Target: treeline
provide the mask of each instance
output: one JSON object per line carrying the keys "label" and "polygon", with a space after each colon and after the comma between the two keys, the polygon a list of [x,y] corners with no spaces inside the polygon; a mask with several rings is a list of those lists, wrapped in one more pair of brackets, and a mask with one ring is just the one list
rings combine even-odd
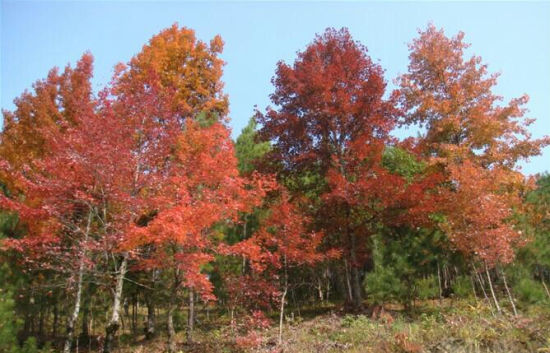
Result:
{"label": "treeline", "polygon": [[[396,79],[396,90],[387,93],[383,68],[369,57],[366,47],[352,38],[347,30],[327,29],[298,54],[294,64],[278,62],[273,80],[272,107],[257,112],[234,143],[228,127],[228,97],[222,92],[223,42],[219,36],[207,43],[197,40],[192,30],[175,25],[154,36],[128,64],[117,64],[112,82],[96,94],[91,87],[93,58],[86,52],[73,68],[55,69],[16,99],[14,112],[5,111],[0,146],[2,260],[0,303],[0,352],[36,352],[37,346],[70,352],[78,347],[113,352],[122,331],[150,339],[161,334],[167,337],[166,351],[178,352],[177,331],[186,330],[187,343],[192,344],[194,325],[216,318],[227,324],[237,345],[254,344],[257,331],[277,322],[282,343],[287,305],[294,311],[335,301],[351,312],[376,311],[384,302],[397,302],[412,311],[417,300],[470,296],[491,306],[495,315],[524,310],[530,303],[550,302],[549,177],[527,178],[519,171],[518,162],[539,154],[550,138],[532,139],[527,129],[533,120],[525,118],[527,95],[504,103],[492,90],[498,79],[478,57],[465,58],[462,32],[450,38],[430,24],[410,45],[408,72]],[[417,137],[399,140],[391,132],[398,126],[417,126],[421,132]]]}

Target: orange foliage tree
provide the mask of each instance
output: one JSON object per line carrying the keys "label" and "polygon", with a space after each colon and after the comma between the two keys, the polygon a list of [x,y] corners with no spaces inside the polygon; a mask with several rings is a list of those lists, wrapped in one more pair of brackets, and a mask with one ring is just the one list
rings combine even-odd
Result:
{"label": "orange foliage tree", "polygon": [[418,142],[420,152],[443,173],[446,181],[440,191],[443,195],[440,209],[446,217],[443,227],[456,247],[468,255],[472,255],[491,264],[502,262],[506,263],[512,260],[514,245],[520,243],[521,234],[513,225],[512,213],[521,211],[520,195],[528,185],[517,168],[517,162],[541,153],[542,148],[550,143],[550,138],[532,139],[527,128],[534,120],[524,118],[527,96],[513,99],[506,105],[499,104],[502,98],[492,93],[492,89],[496,84],[498,75],[488,73],[488,68],[477,55],[464,60],[464,51],[468,46],[463,40],[463,32],[451,38],[446,37],[443,31],[429,25],[410,46],[410,57],[409,72],[399,78],[399,101],[404,111],[403,124],[417,124],[425,128],[425,132]]}

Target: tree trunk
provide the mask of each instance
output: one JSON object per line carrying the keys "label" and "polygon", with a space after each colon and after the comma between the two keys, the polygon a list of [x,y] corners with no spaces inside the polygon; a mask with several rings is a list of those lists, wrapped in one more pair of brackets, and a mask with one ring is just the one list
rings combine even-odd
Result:
{"label": "tree trunk", "polygon": [[90,340],[90,315],[91,301],[95,288],[93,284],[90,284],[87,289],[84,296],[83,300],[82,309],[81,330],[80,337],[81,341]]}
{"label": "tree trunk", "polygon": [[284,259],[284,290],[281,299],[280,313],[279,324],[279,329],[278,344],[281,345],[282,343],[283,319],[284,321],[284,312],[286,296],[288,292],[288,282],[287,263],[287,259],[285,254]]}
{"label": "tree trunk", "polygon": [[54,317],[53,320],[52,335],[54,339],[57,337],[57,333],[58,319],[59,318],[58,311],[58,304],[56,299],[56,301],[53,310]]}
{"label": "tree trunk", "polygon": [[362,303],[362,290],[360,282],[360,277],[357,258],[356,251],[356,238],[354,234],[350,234],[350,243],[351,241],[350,255],[351,265],[350,263],[351,271],[351,279],[352,285],[353,299],[352,303],[355,310],[360,310]]}
{"label": "tree trunk", "polygon": [[350,279],[350,272],[347,260],[344,260],[344,265],[346,284],[347,293],[349,302],[351,303],[353,302],[353,298],[352,287]]}
{"label": "tree trunk", "polygon": [[152,284],[151,289],[147,290],[147,295],[145,296],[145,300],[147,308],[146,334],[145,335],[147,340],[152,339],[155,335],[156,318],[155,311],[154,293],[156,285],[157,277],[157,270],[152,270]]}
{"label": "tree trunk", "polygon": [[317,277],[317,286],[318,296],[320,303],[323,303],[324,301],[323,287],[321,286],[323,285],[321,277]]}
{"label": "tree trunk", "polygon": [[46,314],[47,316],[47,311],[41,303],[40,308],[39,320],[38,335],[40,341],[44,341],[44,323],[45,315],[44,311],[46,310]]}
{"label": "tree trunk", "polygon": [[286,284],[281,298],[280,312],[279,323],[279,329],[278,342],[280,346],[282,343],[283,322],[284,318],[284,310],[286,297],[288,290]]}
{"label": "tree trunk", "polygon": [[507,292],[508,297],[513,309],[514,315],[516,316],[518,315],[516,307],[510,290],[507,284],[507,282],[504,270],[502,268],[501,271],[500,270],[502,276],[504,285]]}
{"label": "tree trunk", "polygon": [[542,281],[543,286],[545,289],[547,295],[550,299],[550,292],[544,280],[544,278],[541,278],[541,283]]}
{"label": "tree trunk", "polygon": [[325,292],[326,294],[325,299],[326,297],[326,302],[329,302],[330,298],[330,293],[331,285],[330,287],[331,281],[331,274],[330,269],[328,266],[325,273],[326,273],[325,280],[326,278],[326,287]]}
{"label": "tree trunk", "polygon": [[66,332],[66,336],[63,353],[69,353],[71,350],[73,341],[74,331],[74,326],[79,314],[80,308],[82,288],[82,281],[84,269],[84,263],[83,256],[80,262],[77,283],[77,290],[75,300],[74,308],[72,313],[68,319]]}
{"label": "tree trunk", "polygon": [[175,331],[173,320],[173,315],[175,308],[175,306],[172,297],[169,301],[169,305],[167,313],[167,327],[168,335],[167,350],[169,353],[173,353],[176,352]]}
{"label": "tree trunk", "polygon": [[477,304],[478,301],[478,297],[475,287],[475,282],[471,274],[470,277],[469,275],[470,279],[470,280],[474,296]]}
{"label": "tree trunk", "polygon": [[501,309],[497,299],[493,288],[491,279],[490,275],[489,270],[486,263],[485,264],[485,268],[487,277],[489,284],[490,290],[498,313],[501,313]]}
{"label": "tree trunk", "polygon": [[195,315],[195,309],[194,292],[191,288],[189,291],[189,303],[188,316],[187,329],[186,334],[187,344],[190,345],[192,344],[192,335],[194,327]]}
{"label": "tree trunk", "polygon": [[[72,347],[74,332],[74,327],[79,315],[81,302],[82,288],[83,284],[84,264],[86,252],[83,250],[79,260],[79,265],[77,279],[77,289],[75,298],[75,302],[72,314],[69,316],[67,324],[66,338],[63,351],[65,353],[69,353]],[[87,242],[91,224],[92,216],[92,212],[90,209],[88,216],[86,227],[84,234],[84,243]]]}
{"label": "tree trunk", "polygon": [[437,262],[437,274],[438,278],[439,294],[439,300],[441,306],[442,300],[443,295],[442,297],[443,292],[442,289],[441,274],[439,262]]}
{"label": "tree trunk", "polygon": [[167,319],[167,329],[168,333],[167,350],[170,353],[176,352],[176,334],[173,321],[173,316],[176,306],[176,302],[177,294],[180,283],[179,272],[176,268],[174,275],[174,281],[172,285],[172,291],[169,300],[168,304]]}
{"label": "tree trunk", "polygon": [[485,289],[484,284],[480,275],[475,265],[472,262],[472,266],[474,270],[474,275],[477,280],[484,295],[485,300],[488,301],[489,301],[489,299]]}
{"label": "tree trunk", "polygon": [[133,320],[134,334],[135,335],[137,335],[137,330],[138,322],[137,324],[138,318],[139,306],[139,302],[137,294],[136,293],[134,300]]}
{"label": "tree trunk", "polygon": [[155,311],[154,304],[152,298],[146,298],[147,314],[146,329],[145,336],[147,340],[148,340],[152,339],[155,335]]}
{"label": "tree trunk", "polygon": [[481,275],[478,271],[475,265],[475,264],[472,263],[472,265],[474,269],[475,278],[477,279],[479,283],[485,299],[487,303],[489,303],[492,315],[494,316],[494,312],[491,303],[490,305],[490,300],[485,289],[484,283],[483,283]]}
{"label": "tree trunk", "polygon": [[106,328],[106,335],[103,349],[103,353],[110,353],[112,350],[113,341],[117,331],[120,326],[120,317],[121,303],[123,287],[124,280],[127,269],[128,253],[125,252],[118,272],[115,291],[111,318],[109,324]]}

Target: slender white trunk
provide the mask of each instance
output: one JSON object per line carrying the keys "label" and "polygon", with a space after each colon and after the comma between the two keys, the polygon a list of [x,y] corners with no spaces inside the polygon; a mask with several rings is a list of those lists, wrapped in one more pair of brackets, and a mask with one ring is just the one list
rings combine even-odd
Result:
{"label": "slender white trunk", "polygon": [[[74,327],[79,315],[81,302],[82,290],[83,285],[84,263],[86,255],[85,250],[82,250],[82,253],[80,257],[77,281],[77,288],[74,308],[72,313],[68,319],[67,326],[67,330],[65,343],[63,351],[65,353],[70,353],[72,346],[73,339],[74,335]],[[84,244],[87,242],[90,230],[92,216],[92,212],[90,209],[88,216],[86,227],[84,235]]]}
{"label": "slender white trunk", "polygon": [[350,304],[353,300],[352,289],[349,274],[348,268],[348,264],[347,260],[344,260],[345,270],[345,275],[348,293],[348,298],[350,302]]}
{"label": "slender white trunk", "polygon": [[353,298],[352,302],[355,310],[359,310],[362,305],[362,294],[359,275],[360,277],[357,258],[356,234],[350,234],[350,241],[351,245],[350,252],[350,258],[351,262],[350,266],[351,270],[351,281],[353,294]]}
{"label": "slender white trunk", "polygon": [[77,289],[74,308],[72,314],[68,319],[67,328],[66,338],[63,353],[70,353],[71,351],[74,333],[74,328],[76,320],[77,321],[80,309],[81,298],[82,286],[82,280],[84,269],[83,261],[81,261],[79,268],[77,284]]}
{"label": "slender white trunk", "polygon": [[550,292],[543,278],[542,277],[541,281],[543,285],[543,286],[545,289],[546,293],[550,299]]}
{"label": "slender white trunk", "polygon": [[439,262],[437,262],[437,274],[438,278],[439,294],[439,301],[441,305],[442,299],[442,289],[441,274]]}
{"label": "slender white trunk", "polygon": [[493,309],[484,286],[484,284],[482,280],[482,278],[475,265],[472,263],[474,270],[475,277],[478,281],[482,290],[485,300],[489,304],[492,315],[495,316]]}
{"label": "slender white trunk", "polygon": [[281,298],[280,314],[279,323],[279,331],[278,342],[280,346],[282,343],[283,323],[284,317],[284,313],[285,301],[287,293],[287,288],[286,285],[283,294]]}
{"label": "slender white trunk", "polygon": [[489,285],[490,290],[498,313],[501,313],[501,309],[495,294],[492,284],[492,282],[487,264],[485,262],[485,269]]}
{"label": "slender white trunk", "polygon": [[518,315],[516,307],[514,301],[513,297],[509,288],[507,284],[507,282],[504,270],[502,269],[501,268],[501,272],[503,280],[504,285],[507,292],[508,297],[513,309],[514,315],[516,316]]}
{"label": "slender white trunk", "polygon": [[279,323],[279,331],[278,344],[281,345],[282,343],[283,323],[284,317],[284,313],[285,301],[288,290],[288,279],[287,270],[286,266],[287,266],[286,256],[285,254],[284,261],[284,289],[283,294],[281,298],[280,314]]}
{"label": "slender white trunk", "polygon": [[146,339],[152,339],[155,335],[156,318],[155,311],[155,307],[154,298],[157,276],[157,270],[153,269],[152,272],[152,289],[148,290],[148,294],[145,299],[147,310],[146,336]]}
{"label": "slender white trunk", "polygon": [[110,353],[112,349],[112,346],[116,332],[120,325],[120,316],[121,302],[123,287],[124,280],[127,269],[128,254],[129,253],[125,252],[118,272],[115,291],[111,318],[109,324],[106,329],[106,336],[104,345],[103,349],[103,353]]}
{"label": "slender white trunk", "polygon": [[172,298],[169,301],[169,306],[167,314],[167,329],[168,333],[167,352],[172,353],[176,352],[176,339],[175,334],[176,336],[173,319],[173,314],[175,310],[175,305]]}
{"label": "slender white trunk", "polygon": [[471,274],[470,277],[469,275],[470,279],[470,280],[474,296],[476,300],[476,304],[478,301],[478,297],[475,287],[475,282]]}
{"label": "slender white trunk", "polygon": [[319,299],[322,304],[324,300],[324,298],[322,285],[322,281],[320,277],[318,277],[317,280],[318,280],[317,287]]}

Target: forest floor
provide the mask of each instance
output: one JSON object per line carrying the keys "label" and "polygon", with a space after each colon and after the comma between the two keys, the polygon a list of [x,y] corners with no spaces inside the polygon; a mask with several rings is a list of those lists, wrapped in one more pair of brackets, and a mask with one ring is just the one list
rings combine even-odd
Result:
{"label": "forest floor", "polygon": [[[278,345],[278,327],[274,312],[273,326],[257,331],[247,336],[239,336],[224,322],[201,322],[193,333],[194,341],[191,345],[182,343],[178,346],[181,352],[238,352],[279,353],[372,352],[431,352],[435,353],[452,352],[462,353],[471,352],[501,352],[520,353],[525,352],[550,353],[550,307],[533,305],[522,309],[518,316],[514,316],[504,308],[501,314],[492,314],[491,307],[476,302],[445,300],[444,302],[434,301],[418,303],[412,311],[405,314],[398,305],[386,305],[374,315],[359,314],[355,315],[345,314],[340,307],[332,305],[300,312],[290,310],[284,328],[282,345]],[[166,337],[160,337],[148,342],[141,337],[131,337],[122,335],[117,353],[159,353],[164,351]],[[178,333],[178,342],[186,342],[184,329]]]}

